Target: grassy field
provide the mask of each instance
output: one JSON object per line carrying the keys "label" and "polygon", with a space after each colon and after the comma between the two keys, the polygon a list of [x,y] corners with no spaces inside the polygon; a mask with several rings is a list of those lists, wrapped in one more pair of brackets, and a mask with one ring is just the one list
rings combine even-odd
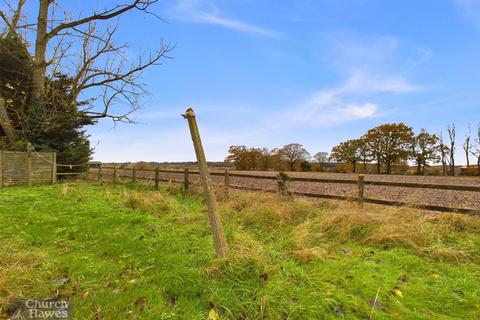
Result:
{"label": "grassy field", "polygon": [[19,187],[0,190],[0,318],[5,317],[9,298],[17,296],[51,297],[56,295],[72,297],[75,319],[419,319],[480,319],[480,219],[454,214],[426,214],[409,209],[368,206],[360,210],[353,203],[316,201],[301,199],[284,199],[272,194],[232,192],[228,201],[220,201],[221,212],[231,250],[230,257],[220,260],[215,258],[205,207],[201,196],[194,192],[184,197],[174,186],[164,185],[158,193],[141,184],[114,185],[80,182],[28,188]]}

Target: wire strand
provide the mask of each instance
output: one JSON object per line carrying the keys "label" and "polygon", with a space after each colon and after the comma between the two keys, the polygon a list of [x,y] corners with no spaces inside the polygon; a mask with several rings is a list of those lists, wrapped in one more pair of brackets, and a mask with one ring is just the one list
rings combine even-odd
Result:
{"label": "wire strand", "polygon": [[60,164],[52,161],[44,157],[38,152],[37,152],[33,146],[30,142],[28,142],[28,146],[31,148],[34,153],[38,155],[38,157],[39,157],[51,164],[55,164],[58,167],[69,167],[71,170],[73,167],[77,167],[85,165],[89,163],[89,161],[83,163],[77,164]]}

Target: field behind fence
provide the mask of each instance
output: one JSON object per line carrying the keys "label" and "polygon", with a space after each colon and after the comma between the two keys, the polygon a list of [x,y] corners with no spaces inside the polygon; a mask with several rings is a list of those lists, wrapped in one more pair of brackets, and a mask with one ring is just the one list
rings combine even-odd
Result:
{"label": "field behind fence", "polygon": [[[429,210],[475,214],[480,212],[480,179],[470,178],[410,177],[368,175],[305,173],[288,173],[287,192],[293,195],[318,198],[358,201],[361,206],[364,202],[384,205],[407,206]],[[199,171],[190,169],[164,169],[158,167],[154,169],[122,168],[114,166],[106,166],[98,165],[89,169],[89,178],[94,179],[100,179],[110,181],[149,181],[156,186],[161,182],[166,182],[182,184],[187,189],[190,184],[199,184]],[[210,174],[215,185],[225,188],[267,192],[278,192],[277,172],[245,172],[233,170],[224,171],[211,171]]]}

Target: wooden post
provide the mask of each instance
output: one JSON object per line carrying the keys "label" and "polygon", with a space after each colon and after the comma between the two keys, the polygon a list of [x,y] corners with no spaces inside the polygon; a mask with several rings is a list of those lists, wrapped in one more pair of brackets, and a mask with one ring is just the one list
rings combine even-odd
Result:
{"label": "wooden post", "polygon": [[358,177],[358,203],[360,207],[363,207],[364,201],[364,175],[362,174],[361,173]]}
{"label": "wooden post", "polygon": [[90,161],[88,161],[87,164],[87,166],[85,178],[87,180],[89,179],[90,169]]}
{"label": "wooden post", "polygon": [[118,181],[118,166],[116,165],[114,166],[113,177],[113,181],[114,183]]}
{"label": "wooden post", "polygon": [[133,166],[132,173],[132,182],[135,183],[136,183],[136,168],[137,167]]}
{"label": "wooden post", "polygon": [[155,190],[158,190],[159,188],[159,167],[156,167],[155,170]]}
{"label": "wooden post", "polygon": [[98,181],[101,181],[102,179],[102,163],[99,164],[98,173]]}
{"label": "wooden post", "polygon": [[228,169],[225,169],[224,180],[224,197],[226,201],[228,199],[229,185],[229,173]]}
{"label": "wooden post", "polygon": [[190,131],[199,167],[201,180],[203,187],[208,209],[209,219],[212,231],[217,257],[225,257],[228,253],[228,245],[225,237],[222,223],[218,214],[217,204],[212,182],[209,173],[206,159],[201,140],[193,109],[188,108],[184,116],[188,121]]}
{"label": "wooden post", "polygon": [[27,149],[26,168],[27,180],[27,184],[28,186],[32,186],[32,159],[31,148],[30,144],[28,144]]}
{"label": "wooden post", "polygon": [[56,152],[52,152],[52,179],[51,177],[52,184],[55,184],[57,181],[57,171],[56,156]]}
{"label": "wooden post", "polygon": [[189,170],[190,169],[186,168],[184,170],[184,193],[186,194],[188,192],[189,186]]}
{"label": "wooden post", "polygon": [[277,183],[277,191],[280,195],[284,196],[286,195],[290,195],[290,193],[288,189],[288,185],[290,178],[285,172],[279,172],[276,177]]}

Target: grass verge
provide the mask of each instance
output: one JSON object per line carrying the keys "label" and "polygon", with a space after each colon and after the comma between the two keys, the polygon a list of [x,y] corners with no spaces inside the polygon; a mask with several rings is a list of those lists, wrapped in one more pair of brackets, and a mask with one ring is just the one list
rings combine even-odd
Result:
{"label": "grass verge", "polygon": [[0,190],[0,317],[5,317],[9,299],[16,296],[50,297],[59,295],[72,297],[75,319],[303,319],[480,319],[480,222],[478,218],[454,214],[436,214],[400,208],[369,206],[359,210],[353,203],[296,199],[282,199],[275,195],[232,191],[228,201],[221,201],[220,206],[231,253],[227,259],[215,259],[207,217],[202,197],[194,192],[185,197],[172,185],[164,185],[158,192],[140,184],[114,185],[80,182],[29,188],[19,187]]}

